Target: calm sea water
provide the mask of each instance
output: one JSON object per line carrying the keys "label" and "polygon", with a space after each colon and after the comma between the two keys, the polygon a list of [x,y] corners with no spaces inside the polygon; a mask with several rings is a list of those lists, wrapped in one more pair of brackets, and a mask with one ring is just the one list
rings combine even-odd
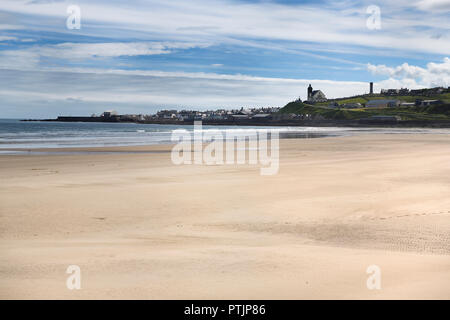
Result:
{"label": "calm sea water", "polygon": [[[146,145],[170,143],[172,131],[176,129],[194,130],[192,125],[166,125],[122,123],[95,123],[43,122],[23,122],[18,120],[0,119],[0,150],[19,148],[27,149],[34,148],[79,147],[121,146],[134,145]],[[239,126],[203,126],[203,131],[218,131],[225,135],[225,130],[232,130],[237,134],[246,134],[250,129],[263,130],[268,129],[278,131],[281,138],[316,138],[320,137],[348,135],[363,133],[437,133],[450,134],[450,129],[422,129],[352,128],[316,127],[261,127]]]}

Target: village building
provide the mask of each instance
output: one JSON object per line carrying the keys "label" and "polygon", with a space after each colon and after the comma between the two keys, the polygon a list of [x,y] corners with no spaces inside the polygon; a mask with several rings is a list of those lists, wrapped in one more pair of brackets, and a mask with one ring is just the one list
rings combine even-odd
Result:
{"label": "village building", "polygon": [[439,104],[443,102],[439,100],[418,100],[417,102],[416,100],[416,105],[421,106],[428,106],[436,104]]}
{"label": "village building", "polygon": [[361,103],[357,102],[355,103],[346,103],[340,106],[343,108],[350,109],[355,109],[362,108],[362,107]]}
{"label": "village building", "polygon": [[252,119],[257,119],[266,120],[271,118],[271,114],[267,114],[259,113],[260,114],[256,114],[252,116]]}
{"label": "village building", "polygon": [[371,100],[366,103],[366,108],[379,108],[396,107],[400,105],[400,101],[398,100],[394,100],[381,99],[377,100]]}
{"label": "village building", "polygon": [[312,104],[320,102],[326,102],[327,100],[327,99],[324,93],[320,90],[313,90],[313,89],[310,83],[307,90],[307,100],[304,102],[308,103],[312,103]]}
{"label": "village building", "polygon": [[332,109],[339,108],[339,104],[337,102],[333,101],[334,102],[330,102],[328,105],[329,108],[334,108]]}

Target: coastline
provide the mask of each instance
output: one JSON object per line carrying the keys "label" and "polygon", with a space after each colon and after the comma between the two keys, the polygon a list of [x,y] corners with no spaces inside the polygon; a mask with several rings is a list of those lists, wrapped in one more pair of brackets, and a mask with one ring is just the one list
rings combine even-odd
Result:
{"label": "coastline", "polygon": [[[212,125],[206,124],[201,126],[160,124],[126,123],[121,122],[111,123],[59,122],[22,122],[18,120],[5,120],[0,120],[0,154],[17,154],[54,152],[88,152],[80,148],[99,148],[90,150],[89,152],[117,152],[114,147],[128,147],[152,145],[156,146],[173,144],[175,130],[180,129],[185,130],[191,135],[193,131],[200,132],[206,137],[211,134],[217,134],[224,138],[229,135],[247,138],[250,132],[276,132],[281,140],[303,138],[307,139],[367,134],[450,134],[450,128],[441,128],[381,126],[338,127],[326,126],[276,126]],[[131,153],[146,152],[141,150],[130,150]]]}
{"label": "coastline", "polygon": [[[88,299],[92,298],[131,299],[390,299],[450,299],[446,284],[450,281],[449,213],[450,135],[424,134],[370,134],[316,139],[280,139],[280,174],[260,177],[258,165],[172,165],[170,158],[171,145],[87,148],[77,148],[78,154],[0,155],[0,219],[0,252],[0,297],[4,299]],[[79,265],[82,272],[82,290],[68,290],[65,285],[67,265]],[[366,289],[366,267],[374,264],[380,266],[382,273],[382,291]],[[54,152],[66,152],[64,147]]]}
{"label": "coastline", "polygon": [[[142,145],[122,146],[107,146],[95,147],[91,146],[75,147],[48,147],[40,148],[42,147],[34,148],[2,148],[0,151],[10,152],[17,152],[17,155],[36,154],[46,154],[50,155],[55,154],[111,154],[117,153],[128,154],[151,153],[170,153],[174,143],[165,143],[163,144]],[[0,152],[0,156],[9,154],[3,154]]]}
{"label": "coastline", "polygon": [[[362,128],[372,128],[376,127],[391,128],[450,128],[450,120],[393,120],[362,119],[356,120],[299,120],[295,119],[291,120],[256,120],[250,119],[248,120],[203,120],[203,125],[220,126],[288,126],[311,127],[329,127]],[[25,119],[19,120],[25,122],[76,122],[99,123],[123,123],[146,124],[173,125],[193,125],[195,121],[182,121],[166,119],[162,120],[134,121],[131,120],[125,121],[114,118],[88,117],[63,117],[64,119]]]}

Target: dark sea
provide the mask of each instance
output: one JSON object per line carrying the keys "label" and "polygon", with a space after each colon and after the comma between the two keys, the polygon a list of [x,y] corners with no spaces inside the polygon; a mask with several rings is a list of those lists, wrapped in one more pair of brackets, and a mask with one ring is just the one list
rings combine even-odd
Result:
{"label": "dark sea", "polygon": [[[57,148],[66,147],[93,147],[116,146],[144,145],[165,144],[172,143],[171,137],[173,130],[183,129],[189,132],[193,131],[193,125],[169,125],[147,124],[119,123],[55,122],[24,122],[19,120],[5,119],[0,119],[0,152],[4,153],[9,149]],[[205,133],[209,132],[222,133],[225,137],[225,132],[231,131],[237,135],[246,135],[250,131],[257,131],[266,130],[279,133],[280,138],[319,138],[323,137],[375,133],[431,133],[450,134],[450,129],[408,129],[374,128],[311,127],[277,127],[225,126],[203,126],[201,130]]]}

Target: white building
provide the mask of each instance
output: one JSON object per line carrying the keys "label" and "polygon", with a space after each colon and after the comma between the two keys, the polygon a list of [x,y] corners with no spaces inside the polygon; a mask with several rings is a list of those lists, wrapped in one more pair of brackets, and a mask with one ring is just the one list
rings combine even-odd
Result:
{"label": "white building", "polygon": [[362,108],[362,107],[361,103],[357,102],[355,103],[346,103],[341,106],[343,108],[351,109],[355,109]]}
{"label": "white building", "polygon": [[367,102],[365,106],[368,108],[379,108],[396,107],[400,105],[400,101],[398,100],[394,100],[380,99],[378,100],[371,100]]}
{"label": "white building", "polygon": [[307,97],[308,97],[306,102],[309,103],[326,102],[327,100],[327,99],[324,93],[320,90],[313,90],[313,89],[310,83],[307,90]]}

